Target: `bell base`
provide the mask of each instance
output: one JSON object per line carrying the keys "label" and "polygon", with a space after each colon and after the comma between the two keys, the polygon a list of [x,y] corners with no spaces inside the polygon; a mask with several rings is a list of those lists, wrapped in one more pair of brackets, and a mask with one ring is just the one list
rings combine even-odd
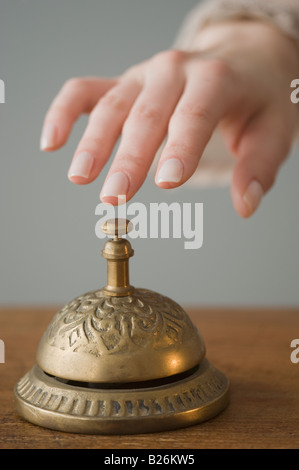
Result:
{"label": "bell base", "polygon": [[172,378],[169,382],[152,386],[139,384],[136,388],[119,387],[115,388],[92,388],[68,384],[43,372],[38,366],[34,366],[18,383],[15,388],[16,411],[25,419],[34,424],[59,431],[88,434],[138,434],[164,431],[186,427],[213,418],[227,406],[229,399],[229,382],[225,375],[212,366],[208,360],[204,359],[196,369],[188,376],[177,380]]}

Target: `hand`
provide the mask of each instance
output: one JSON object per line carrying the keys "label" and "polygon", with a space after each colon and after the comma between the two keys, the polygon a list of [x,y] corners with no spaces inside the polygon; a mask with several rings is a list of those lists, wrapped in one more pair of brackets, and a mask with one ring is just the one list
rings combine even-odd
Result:
{"label": "hand", "polygon": [[117,205],[117,196],[125,194],[127,201],[131,199],[143,183],[157,151],[166,136],[167,140],[159,161],[155,180],[157,185],[167,189],[179,186],[187,181],[196,169],[200,158],[214,130],[218,126],[231,153],[237,157],[231,185],[232,198],[236,211],[243,217],[248,217],[256,210],[263,196],[273,184],[280,165],[288,154],[298,122],[297,109],[290,101],[290,83],[298,74],[298,60],[296,48],[292,41],[270,25],[254,21],[221,23],[205,27],[196,39],[193,50],[189,52],[171,50],[160,53],[150,59],[131,68],[118,78],[79,78],[68,80],[53,102],[46,116],[41,141],[42,150],[50,151],[58,149],[66,142],[74,123],[81,114],[90,113],[89,122],[75,152],[67,177],[76,184],[88,184],[97,177],[108,160],[120,135],[121,141],[101,192],[101,201]]}

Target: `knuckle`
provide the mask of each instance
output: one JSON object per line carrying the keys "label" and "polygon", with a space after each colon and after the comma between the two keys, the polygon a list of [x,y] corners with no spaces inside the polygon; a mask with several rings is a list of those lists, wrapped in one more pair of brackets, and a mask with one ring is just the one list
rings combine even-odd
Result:
{"label": "knuckle", "polygon": [[61,116],[62,118],[71,114],[69,107],[61,103],[60,103],[58,99],[55,99],[53,102],[52,106],[51,106],[46,115],[46,117],[47,119],[54,116],[56,117],[56,119]]}
{"label": "knuckle", "polygon": [[122,112],[122,113],[126,111],[128,106],[127,101],[126,99],[114,91],[111,91],[107,93],[100,99],[99,104],[101,106],[109,107],[109,108],[114,110],[118,112]]}
{"label": "knuckle", "polygon": [[83,90],[85,91],[86,87],[86,82],[84,78],[76,77],[75,77],[66,81],[63,87],[63,89],[69,92],[76,93],[77,93]]}
{"label": "knuckle", "polygon": [[77,116],[75,109],[74,109],[63,102],[64,101],[58,98],[60,97],[56,97],[46,115],[46,119],[53,120],[62,120],[65,122],[71,122],[76,120]]}
{"label": "knuckle", "polygon": [[232,78],[233,74],[231,66],[225,61],[220,59],[214,59],[206,62],[205,66],[206,70],[206,73],[210,76],[214,77],[216,80],[223,81]]}
{"label": "knuckle", "polygon": [[185,103],[180,106],[177,111],[183,118],[189,118],[203,121],[207,123],[208,124],[212,124],[212,120],[211,111],[205,107],[198,103]]}
{"label": "knuckle", "polygon": [[141,155],[135,155],[132,153],[122,153],[117,156],[118,166],[121,171],[123,171],[128,174],[133,175],[141,175],[145,177],[147,173],[147,169],[144,160],[139,156]]}
{"label": "knuckle", "polygon": [[130,67],[122,74],[121,79],[122,80],[126,80],[126,79],[130,80],[134,80],[136,82],[136,86],[138,83],[142,83],[143,71],[143,69],[145,62],[144,63],[140,63],[132,66]]}
{"label": "knuckle", "polygon": [[154,61],[166,63],[170,65],[179,65],[183,63],[181,62],[184,62],[186,56],[186,52],[176,49],[172,49],[164,51],[163,51],[155,55],[153,58]]}
{"label": "knuckle", "polygon": [[158,107],[153,106],[147,103],[139,103],[135,108],[134,112],[137,119],[144,119],[151,122],[151,123],[155,125],[155,124],[159,125],[161,122],[163,114],[161,109]]}

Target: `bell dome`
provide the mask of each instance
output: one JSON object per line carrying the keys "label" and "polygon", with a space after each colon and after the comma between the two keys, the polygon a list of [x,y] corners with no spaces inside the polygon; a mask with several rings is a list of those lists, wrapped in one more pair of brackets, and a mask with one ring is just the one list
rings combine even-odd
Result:
{"label": "bell dome", "polygon": [[127,296],[112,296],[101,290],[90,292],[76,298],[58,312],[45,332],[40,344],[37,355],[37,363],[42,370],[54,376],[70,380],[97,383],[132,382],[152,380],[167,377],[187,371],[199,364],[204,356],[205,350],[203,340],[183,309],[174,301],[153,291],[139,288],[134,290]]}

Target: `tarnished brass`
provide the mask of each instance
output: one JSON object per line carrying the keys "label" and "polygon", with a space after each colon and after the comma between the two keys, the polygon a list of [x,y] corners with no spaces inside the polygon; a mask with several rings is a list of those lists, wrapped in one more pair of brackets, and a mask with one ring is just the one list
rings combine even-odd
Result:
{"label": "tarnished brass", "polygon": [[120,237],[132,228],[130,221],[114,220],[105,222],[103,230],[111,238],[105,244],[102,254],[107,260],[107,285],[101,289],[89,292],[74,299],[56,314],[43,336],[37,352],[37,365],[19,381],[15,388],[16,409],[25,419],[39,425],[63,431],[88,433],[127,434],[151,432],[187,426],[214,417],[228,404],[228,380],[223,374],[213,367],[205,357],[205,346],[202,338],[184,310],[171,299],[152,291],[130,286],[128,260],[134,253],[129,241]]}

